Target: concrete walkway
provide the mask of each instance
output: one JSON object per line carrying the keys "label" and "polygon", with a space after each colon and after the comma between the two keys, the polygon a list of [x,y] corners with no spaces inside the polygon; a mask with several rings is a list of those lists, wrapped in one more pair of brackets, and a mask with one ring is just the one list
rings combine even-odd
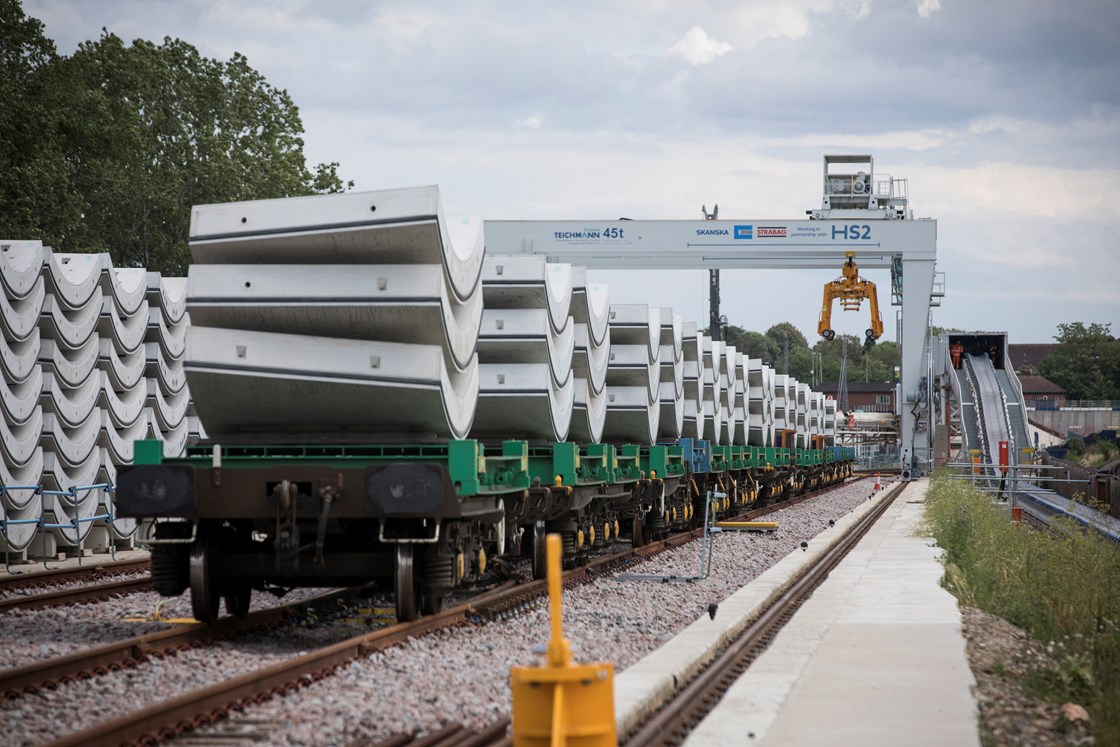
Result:
{"label": "concrete walkway", "polygon": [[959,610],[955,598],[939,586],[942,570],[932,539],[918,535],[928,481],[911,483],[876,524],[782,630],[772,644],[685,742],[688,747],[725,747],[729,745],[824,745],[873,747],[964,746],[979,745],[976,703],[971,691],[974,680],[966,658]]}

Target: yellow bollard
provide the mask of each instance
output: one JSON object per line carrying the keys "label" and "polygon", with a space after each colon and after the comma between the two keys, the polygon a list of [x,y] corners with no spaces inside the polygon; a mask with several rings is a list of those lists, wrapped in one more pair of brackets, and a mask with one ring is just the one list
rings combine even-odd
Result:
{"label": "yellow bollard", "polygon": [[513,747],[617,747],[613,695],[613,667],[610,663],[572,664],[570,642],[563,637],[561,599],[561,540],[558,534],[550,534],[547,538],[547,560],[551,622],[551,639],[547,648],[546,663],[539,667],[511,667],[512,715]]}

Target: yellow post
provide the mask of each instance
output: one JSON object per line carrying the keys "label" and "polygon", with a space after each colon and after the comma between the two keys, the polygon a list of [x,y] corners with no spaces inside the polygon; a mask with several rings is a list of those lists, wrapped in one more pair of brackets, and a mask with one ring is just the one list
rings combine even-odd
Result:
{"label": "yellow post", "polygon": [[515,667],[511,669],[513,743],[515,747],[617,747],[613,700],[613,666],[607,662],[573,666],[569,641],[563,637],[561,595],[561,540],[558,534],[550,534],[547,538],[547,560],[550,602],[551,638],[548,646],[545,666],[536,667]]}

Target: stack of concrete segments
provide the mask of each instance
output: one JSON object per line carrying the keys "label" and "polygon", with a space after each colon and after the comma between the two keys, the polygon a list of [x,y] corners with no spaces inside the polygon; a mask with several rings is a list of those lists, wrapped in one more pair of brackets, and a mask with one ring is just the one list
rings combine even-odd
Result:
{"label": "stack of concrete segments", "polygon": [[837,427],[837,402],[833,399],[825,399],[824,403],[822,429],[822,434],[833,443],[836,435]]}
{"label": "stack of concrete segments", "polygon": [[540,256],[498,256],[486,256],[482,276],[483,316],[478,338],[479,384],[478,403],[471,434],[476,437],[545,439],[564,442],[568,437],[574,402],[573,360],[575,351],[576,326],[571,313],[573,291],[571,266],[567,264],[549,264]]}
{"label": "stack of concrete segments", "polygon": [[[100,382],[101,430],[101,462],[96,482],[100,484],[116,484],[116,466],[131,463],[134,458],[134,441],[160,435],[153,426],[151,412],[147,405],[149,385],[146,376],[146,348],[150,311],[147,292],[148,274],[145,269],[115,269],[111,267],[102,273],[103,304],[98,326],[99,338],[98,370]],[[135,532],[136,526],[134,519],[114,519],[105,527],[113,534],[110,538],[100,534],[105,530],[100,526],[94,527],[96,545],[103,546],[110,541],[127,538]],[[107,491],[97,491],[101,502],[98,513],[104,515],[111,512],[112,506]]]}
{"label": "stack of concrete segments", "polygon": [[770,366],[765,366],[763,370],[764,392],[765,403],[764,409],[767,414],[768,436],[768,441],[767,446],[776,446],[776,415],[777,409],[776,405],[777,377],[776,371]]}
{"label": "stack of concrete segments", "polygon": [[148,304],[148,319],[144,341],[145,355],[146,405],[154,428],[163,440],[165,456],[177,456],[182,453],[190,439],[201,435],[197,418],[191,415],[192,408],[183,367],[189,318],[186,312],[187,278],[162,278],[159,273],[149,272],[146,278],[146,292]]}
{"label": "stack of concrete segments", "polygon": [[603,439],[608,442],[649,444],[655,441],[658,433],[660,417],[659,397],[661,336],[661,314],[659,309],[640,304],[611,304],[609,319],[611,341],[606,381],[607,389],[607,403]]}
{"label": "stack of concrete segments", "polygon": [[809,417],[808,424],[810,443],[811,444],[818,440],[823,433],[824,405],[825,398],[823,394],[818,392],[810,392],[809,401]]}
{"label": "stack of concrete segments", "polygon": [[725,435],[723,403],[724,403],[723,384],[725,379],[724,368],[725,362],[723,343],[705,336],[702,341],[703,371],[703,404],[704,422],[703,427],[704,439],[715,445],[723,444]]}
{"label": "stack of concrete segments", "polygon": [[187,337],[184,368],[194,405],[209,438],[259,440],[273,434],[326,434],[347,439],[369,432],[463,438],[470,431],[478,396],[477,338],[481,319],[482,220],[474,217],[443,217],[437,187],[427,187],[196,206],[192,213],[190,239],[192,260],[186,297],[191,324]]}
{"label": "stack of concrete segments", "polygon": [[[89,487],[99,483],[101,465],[108,459],[101,452],[109,440],[103,432],[105,421],[102,394],[102,355],[115,351],[111,333],[102,338],[100,321],[107,299],[102,287],[103,277],[112,273],[109,254],[49,254],[44,265],[45,299],[40,327],[42,342],[40,361],[43,372],[43,433],[44,466],[41,481],[44,489],[43,514],[59,544],[78,545],[90,531],[105,491]],[[134,387],[141,377],[137,376],[122,381],[122,387]]]}
{"label": "stack of concrete segments", "polygon": [[606,377],[610,351],[609,302],[609,290],[606,284],[587,283],[587,270],[582,266],[572,266],[573,287],[571,308],[575,329],[575,343],[573,359],[573,410],[569,439],[581,443],[597,443],[601,440],[606,416]]}
{"label": "stack of concrete segments", "polygon": [[739,354],[735,346],[725,345],[724,350],[723,411],[724,415],[724,438],[723,443],[730,445],[738,445],[742,443],[735,439],[738,426],[738,414],[735,407],[736,393],[737,358]]}
{"label": "stack of concrete segments", "polygon": [[682,328],[683,344],[682,362],[683,374],[684,406],[682,429],[682,437],[697,439],[703,438],[704,423],[703,390],[703,341],[706,336],[698,331],[696,322],[684,323]]}
{"label": "stack of concrete segments", "polygon": [[[794,429],[795,425],[789,385],[791,381],[795,381],[790,376],[783,374],[776,374],[774,378],[774,426],[776,439],[780,434],[784,439],[788,435],[781,432]],[[788,447],[792,445],[792,439],[783,444]],[[794,384],[794,393],[796,385]]]}
{"label": "stack of concrete segments", "polygon": [[3,287],[0,310],[0,450],[0,480],[7,488],[0,495],[0,513],[6,521],[0,543],[4,550],[23,550],[35,536],[42,506],[42,497],[37,489],[43,469],[44,455],[41,442],[44,414],[40,399],[43,388],[43,374],[38,361],[42,344],[39,325],[45,299],[43,268],[48,251],[37,241],[5,241],[0,241],[0,283]]}
{"label": "stack of concrete segments", "polygon": [[682,435],[684,423],[684,396],[683,323],[680,315],[673,314],[671,308],[660,308],[660,365],[659,396],[660,409],[658,433],[659,439],[676,441]]}
{"label": "stack of concrete segments", "polygon": [[734,401],[735,423],[733,434],[732,443],[736,445],[747,445],[749,441],[748,389],[747,384],[747,356],[738,351],[735,356],[734,373]]}
{"label": "stack of concrete segments", "polygon": [[747,425],[747,443],[752,446],[765,446],[765,404],[763,384],[763,365],[760,358],[746,358],[745,363],[745,390]]}
{"label": "stack of concrete segments", "polygon": [[796,448],[809,448],[809,414],[811,395],[810,385],[799,381],[797,386],[795,403],[796,407],[795,423],[796,433]]}

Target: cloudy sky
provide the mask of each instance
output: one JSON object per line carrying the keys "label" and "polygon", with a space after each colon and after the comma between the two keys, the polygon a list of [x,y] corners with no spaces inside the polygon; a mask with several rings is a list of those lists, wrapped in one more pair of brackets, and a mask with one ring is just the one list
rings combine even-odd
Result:
{"label": "cloudy sky", "polygon": [[[107,29],[127,40],[176,36],[223,60],[239,50],[274,85],[287,89],[302,111],[309,161],[340,161],[342,174],[364,190],[438,183],[446,212],[519,219],[700,218],[700,205],[719,203],[721,218],[797,219],[820,204],[820,162],[824,153],[872,153],[877,173],[907,178],[914,216],[938,219],[938,269],[946,273],[947,297],[934,314],[935,325],[1009,331],[1012,342],[1050,342],[1059,322],[1103,322],[1120,331],[1120,2],[1105,0],[748,0],[733,3],[692,0],[474,0],[466,2],[347,0],[24,0],[25,12],[42,20],[62,54]],[[780,321],[793,321],[813,342],[822,284],[840,273],[825,271],[724,271],[723,309],[731,323],[761,331]],[[706,272],[596,273],[612,285],[612,301],[672,305],[688,320],[707,320]],[[834,313],[838,332],[861,335],[868,323],[864,313]],[[893,338],[895,309],[884,303],[885,340]],[[865,272],[889,297],[887,271]]]}

